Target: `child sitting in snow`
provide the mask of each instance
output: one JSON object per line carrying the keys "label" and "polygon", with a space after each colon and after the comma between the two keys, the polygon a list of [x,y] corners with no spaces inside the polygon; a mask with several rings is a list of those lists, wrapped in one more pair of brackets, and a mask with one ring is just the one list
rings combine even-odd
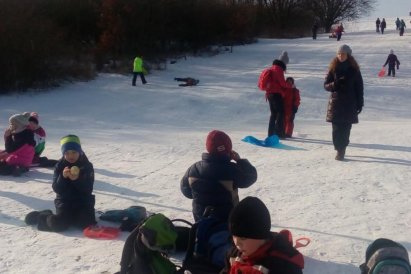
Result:
{"label": "child sitting in snow", "polygon": [[252,185],[257,179],[257,172],[247,159],[241,159],[238,153],[232,150],[232,143],[230,138],[225,132],[214,130],[208,134],[206,141],[206,148],[208,153],[202,153],[202,160],[193,164],[186,172],[181,181],[180,187],[183,195],[190,199],[193,199],[192,208],[194,218],[196,222],[201,219],[207,207],[213,207],[213,215],[223,220],[227,220],[231,209],[239,202],[238,192],[238,188],[246,188]]}
{"label": "child sitting in snow", "polygon": [[58,161],[56,160],[49,159],[45,156],[41,157],[41,155],[45,148],[46,137],[46,133],[42,126],[39,125],[39,118],[38,113],[34,112],[30,112],[32,113],[27,113],[29,116],[29,128],[33,131],[34,135],[34,139],[36,143],[35,150],[35,154],[33,158],[32,166],[50,167],[54,167],[55,165]]}
{"label": "child sitting in snow", "polygon": [[60,140],[63,156],[57,164],[54,173],[52,187],[56,194],[54,203],[56,208],[56,215],[52,214],[51,210],[37,211],[30,212],[25,218],[25,222],[30,225],[37,225],[39,230],[59,232],[65,230],[71,225],[73,225],[82,229],[88,226],[96,223],[94,205],[95,207],[95,196],[92,194],[94,181],[94,171],[93,166],[89,161],[81,148],[80,141],[78,137],[74,135],[67,135]]}
{"label": "child sitting in snow", "polygon": [[393,50],[391,49],[386,61],[384,65],[382,66],[385,67],[388,63],[388,76],[391,76],[392,73],[392,77],[395,77],[395,68],[396,66],[398,71],[400,63],[399,61],[396,55],[395,55]]}
{"label": "child sitting in snow", "polygon": [[34,137],[35,143],[36,141],[35,150],[35,154],[33,158],[33,164],[38,164],[40,160],[40,156],[43,151],[44,151],[45,147],[46,133],[44,129],[39,125],[39,117],[37,113],[35,112],[30,112],[32,113],[27,113],[30,115],[28,120],[29,122],[29,128],[33,131]]}
{"label": "child sitting in snow", "polygon": [[11,175],[18,176],[27,171],[31,164],[34,156],[34,150],[35,142],[33,132],[28,127],[29,123],[28,119],[28,115],[16,114],[9,118],[9,128],[6,129],[4,134],[5,146],[5,150],[0,152],[0,175]]}
{"label": "child sitting in snow", "polygon": [[302,270],[304,266],[304,257],[292,245],[287,238],[280,233],[276,233],[270,232],[271,226],[270,214],[264,203],[259,199],[255,197],[246,197],[235,206],[230,215],[229,220],[229,229],[232,235],[234,246],[231,251],[227,255],[226,262],[226,266],[219,274],[237,273],[248,274],[264,274],[268,273],[273,274],[279,273],[296,274],[303,274]]}
{"label": "child sitting in snow", "polygon": [[284,118],[285,136],[290,138],[291,137],[292,137],[294,125],[295,114],[297,113],[299,105],[300,105],[300,91],[295,87],[294,80],[292,77],[287,77],[286,82],[290,84],[292,87],[291,89],[287,89],[285,92],[283,100],[284,102]]}

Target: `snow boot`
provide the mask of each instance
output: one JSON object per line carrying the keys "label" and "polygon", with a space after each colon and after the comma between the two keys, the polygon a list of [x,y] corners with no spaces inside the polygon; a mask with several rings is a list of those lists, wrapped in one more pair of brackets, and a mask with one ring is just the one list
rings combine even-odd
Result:
{"label": "snow boot", "polygon": [[15,177],[19,177],[24,173],[28,172],[30,170],[26,167],[15,166],[12,171],[12,175]]}
{"label": "snow boot", "polygon": [[38,224],[39,220],[39,215],[42,214],[52,214],[52,211],[50,210],[44,210],[42,211],[33,211],[27,214],[24,221],[28,225],[34,225]]}
{"label": "snow boot", "polygon": [[342,161],[344,160],[345,154],[345,148],[343,149],[338,149],[337,152],[337,156],[336,154],[335,160]]}
{"label": "snow boot", "polygon": [[48,224],[47,218],[48,220],[49,216],[51,216],[54,214],[50,211],[42,211],[38,216],[38,222],[37,226],[38,230],[43,231],[52,231]]}

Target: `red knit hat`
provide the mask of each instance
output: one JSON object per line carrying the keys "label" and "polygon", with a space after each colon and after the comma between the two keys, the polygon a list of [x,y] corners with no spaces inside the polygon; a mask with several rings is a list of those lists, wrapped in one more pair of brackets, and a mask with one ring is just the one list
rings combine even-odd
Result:
{"label": "red knit hat", "polygon": [[231,153],[232,149],[232,143],[230,137],[225,133],[221,131],[217,130],[212,130],[208,135],[206,141],[206,147],[207,151],[211,154],[224,154],[228,155]]}

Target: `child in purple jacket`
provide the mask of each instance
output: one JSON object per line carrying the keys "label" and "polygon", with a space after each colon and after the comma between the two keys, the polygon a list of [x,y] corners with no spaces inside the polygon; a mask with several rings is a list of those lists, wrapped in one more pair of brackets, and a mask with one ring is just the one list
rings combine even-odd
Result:
{"label": "child in purple jacket", "polygon": [[388,76],[391,76],[392,73],[392,77],[395,77],[395,68],[396,66],[398,71],[400,63],[399,61],[396,55],[395,55],[393,50],[391,49],[386,61],[384,65],[382,66],[385,67],[388,63]]}

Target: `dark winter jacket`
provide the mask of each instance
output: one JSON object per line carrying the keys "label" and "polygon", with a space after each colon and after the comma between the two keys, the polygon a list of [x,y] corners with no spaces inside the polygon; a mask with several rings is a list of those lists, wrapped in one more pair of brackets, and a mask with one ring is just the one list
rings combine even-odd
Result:
{"label": "dark winter jacket", "polygon": [[33,131],[27,128],[22,131],[21,132],[12,134],[7,137],[5,137],[5,148],[8,153],[11,153],[22,147],[23,145],[27,144],[34,147],[36,144],[34,137]]}
{"label": "dark winter jacket", "polygon": [[385,63],[383,66],[389,65],[389,67],[394,67],[396,66],[398,70],[400,63],[396,55],[394,54],[389,54]]}
{"label": "dark winter jacket", "polygon": [[230,161],[229,156],[215,156],[207,153],[203,153],[202,160],[192,165],[186,172],[181,181],[180,188],[185,197],[192,199],[193,213],[196,222],[202,217],[206,207],[211,206],[215,208],[214,212],[221,218],[226,220],[231,210],[239,201],[238,192],[238,188],[246,188],[252,185],[257,179],[257,172],[247,159],[240,159],[235,163]]}
{"label": "dark winter jacket", "polygon": [[[54,172],[52,187],[56,194],[55,203],[56,208],[63,208],[65,209],[87,207],[94,207],[95,202],[95,198],[92,194],[94,181],[94,169],[92,164],[90,163],[85,154],[82,154],[77,162],[72,164],[66,161],[63,156],[56,165]],[[63,178],[63,171],[66,166],[70,167],[75,166],[79,167],[80,171],[79,178],[73,181],[68,178]]]}
{"label": "dark winter jacket", "polygon": [[[273,233],[272,238],[249,257],[241,257],[241,253],[234,247],[227,256],[226,261],[226,267],[219,274],[256,274],[260,273],[262,274],[266,273],[273,274],[303,274],[302,270],[304,266],[304,259],[301,253],[300,253],[281,235],[277,233]],[[262,267],[269,271],[267,273],[257,269],[262,269]]]}
{"label": "dark winter jacket", "polygon": [[[360,71],[351,66],[348,60],[344,62],[339,62],[335,71],[329,71],[324,82],[324,88],[331,93],[328,106],[326,121],[334,123],[358,123],[358,112],[361,111],[364,104],[363,91],[363,79]],[[344,77],[344,81],[336,81],[342,77]]]}

